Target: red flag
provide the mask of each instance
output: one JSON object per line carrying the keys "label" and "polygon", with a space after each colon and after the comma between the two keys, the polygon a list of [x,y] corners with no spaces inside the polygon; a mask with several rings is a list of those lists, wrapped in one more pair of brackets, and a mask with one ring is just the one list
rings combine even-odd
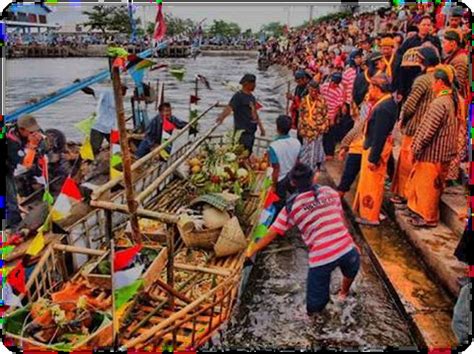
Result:
{"label": "red flag", "polygon": [[119,131],[117,130],[112,130],[110,136],[110,140],[111,144],[118,144],[120,143],[119,138]]}
{"label": "red flag", "polygon": [[264,209],[266,209],[274,203],[280,200],[279,196],[271,189],[268,194],[265,201],[264,205]]}
{"label": "red flag", "polygon": [[49,179],[48,169],[48,165],[47,156],[45,155],[41,157],[40,157],[38,161],[38,164],[42,172],[42,176],[44,177],[46,183],[48,183]]}
{"label": "red flag", "polygon": [[60,192],[68,197],[75,199],[79,201],[82,200],[82,195],[75,181],[70,177],[68,177],[65,181],[63,186]]}
{"label": "red flag", "polygon": [[190,102],[191,104],[195,104],[199,102],[198,101],[200,100],[200,98],[194,95],[191,95],[190,98]]}
{"label": "red flag", "polygon": [[166,32],[166,25],[162,11],[162,4],[158,4],[158,10],[155,23],[155,26],[153,38],[157,41],[160,41],[164,36]]}
{"label": "red flag", "polygon": [[260,108],[263,108],[263,105],[258,101],[256,101],[256,106],[255,104],[256,110],[262,109]]}
{"label": "red flag", "polygon": [[15,268],[10,271],[7,276],[7,281],[12,287],[14,289],[20,293],[24,293],[26,292],[25,279],[25,270],[21,262],[19,262],[15,267]]}
{"label": "red flag", "polygon": [[134,258],[137,254],[142,248],[142,244],[137,244],[137,245],[131,248],[126,249],[122,251],[119,251],[115,253],[114,262],[114,270],[115,272],[123,269],[130,265]]}

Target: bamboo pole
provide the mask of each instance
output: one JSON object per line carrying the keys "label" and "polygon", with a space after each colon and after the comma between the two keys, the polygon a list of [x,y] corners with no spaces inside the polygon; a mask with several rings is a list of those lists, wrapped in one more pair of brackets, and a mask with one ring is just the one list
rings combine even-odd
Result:
{"label": "bamboo pole", "polygon": [[[174,259],[174,227],[171,227],[167,234],[167,250],[168,254],[167,265],[167,284],[171,290],[174,286],[174,271],[173,267]],[[174,310],[174,293],[170,291],[169,300],[169,306],[172,311]]]}
{"label": "bamboo pole", "polygon": [[[218,101],[207,109],[201,114],[193,120],[189,122],[186,126],[179,130],[177,134],[172,137],[166,142],[165,142],[156,148],[151,152],[140,159],[134,162],[131,166],[131,170],[134,171],[141,167],[149,161],[158,156],[161,151],[176,140],[181,136],[196,122],[218,105]],[[120,176],[116,178],[109,181],[103,185],[95,189],[92,194],[91,197],[92,200],[97,200],[105,191],[109,190],[121,182],[124,177]]]}
{"label": "bamboo pole", "polygon": [[165,290],[166,291],[174,296],[175,296],[181,300],[189,304],[192,303],[192,300],[188,298],[184,295],[179,292],[169,285],[158,278],[154,280],[154,283]]}
{"label": "bamboo pole", "polygon": [[114,93],[118,127],[120,136],[120,143],[122,156],[123,176],[125,187],[125,192],[130,219],[132,234],[132,238],[135,243],[141,243],[142,239],[136,213],[138,205],[134,198],[133,180],[131,168],[131,156],[128,143],[126,125],[120,76],[119,67],[112,67],[112,80]]}
{"label": "bamboo pole", "polygon": [[86,248],[74,246],[65,245],[61,244],[54,244],[52,247],[56,250],[68,252],[80,253],[82,254],[96,256],[102,256],[107,252],[102,250],[97,250]]}
{"label": "bamboo pole", "polygon": [[[141,217],[150,219],[157,220],[164,223],[175,224],[178,222],[178,217],[175,215],[167,213],[162,213],[148,210],[140,208],[136,210],[137,215]],[[112,202],[102,201],[91,201],[90,205],[97,208],[107,209],[109,210],[126,214],[128,213],[128,209],[126,205],[116,204]]]}
{"label": "bamboo pole", "polygon": [[173,266],[177,269],[193,271],[201,272],[206,273],[223,276],[227,276],[231,275],[231,272],[226,269],[212,268],[203,267],[199,266],[195,266],[179,263],[177,263]]}
{"label": "bamboo pole", "polygon": [[140,203],[148,196],[153,192],[172,174],[173,174],[177,167],[187,159],[190,155],[194,153],[200,144],[205,140],[221,125],[217,123],[213,126],[200,138],[191,146],[189,150],[185,153],[165,170],[159,177],[144,190],[140,193],[136,199],[137,202]]}
{"label": "bamboo pole", "polygon": [[223,287],[228,286],[232,283],[232,280],[237,280],[233,278],[229,278],[229,280],[221,284],[188,305],[179,311],[175,313],[163,321],[149,329],[148,330],[132,340],[125,343],[122,348],[132,348],[148,339],[157,333],[161,330],[174,323],[180,318],[186,315],[192,310],[198,306]]}

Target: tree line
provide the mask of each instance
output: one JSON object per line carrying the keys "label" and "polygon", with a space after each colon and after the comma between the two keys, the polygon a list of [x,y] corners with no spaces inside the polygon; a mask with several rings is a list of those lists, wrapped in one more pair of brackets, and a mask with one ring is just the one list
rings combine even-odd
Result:
{"label": "tree line", "polygon": [[[87,16],[87,21],[82,24],[88,26],[92,29],[99,29],[104,35],[109,31],[116,31],[120,33],[131,34],[132,30],[128,7],[124,6],[113,7],[109,6],[96,5],[89,11],[83,11],[83,14]],[[220,20],[215,20],[210,24],[202,28],[203,35],[210,36],[215,36],[234,37],[242,34],[248,38],[258,38],[262,31],[266,35],[280,37],[284,32],[284,25],[278,22],[272,22],[262,26],[259,32],[253,33],[251,29],[246,29],[244,32],[237,23]],[[164,14],[167,27],[167,36],[186,35],[191,35],[199,28],[199,23],[189,18],[184,19],[168,14]],[[136,34],[140,36],[153,34],[155,24],[151,22],[142,24],[140,19],[134,16],[136,28]]]}

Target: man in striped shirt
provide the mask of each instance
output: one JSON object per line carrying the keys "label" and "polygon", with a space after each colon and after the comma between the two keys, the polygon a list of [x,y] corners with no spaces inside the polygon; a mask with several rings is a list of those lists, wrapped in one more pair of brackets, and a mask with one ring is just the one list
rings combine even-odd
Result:
{"label": "man in striped shirt", "polygon": [[342,84],[344,88],[345,94],[345,103],[350,106],[352,102],[354,84],[357,74],[361,72],[360,67],[362,63],[362,50],[355,50],[350,54],[349,59],[349,65],[343,73]]}
{"label": "man in striped shirt", "polygon": [[290,173],[290,181],[297,191],[288,201],[285,208],[281,211],[266,236],[248,249],[247,256],[249,258],[272,242],[278,235],[283,236],[292,226],[297,226],[309,251],[309,270],[307,284],[307,311],[309,315],[322,311],[330,300],[330,281],[332,271],[338,267],[342,270],[343,278],[339,297],[342,301],[348,295],[350,287],[360,267],[360,256],[356,246],[347,228],[344,218],[344,213],[338,193],[328,186],[313,185],[313,172],[309,166],[298,163]]}
{"label": "man in striped shirt", "polygon": [[331,75],[331,81],[323,84],[321,86],[320,92],[326,101],[328,109],[328,116],[330,127],[327,133],[324,134],[323,141],[324,151],[326,155],[326,158],[335,156],[334,155],[336,144],[342,138],[339,132],[341,129],[338,119],[341,114],[344,103],[344,89],[341,84],[342,78],[342,73],[336,72]]}

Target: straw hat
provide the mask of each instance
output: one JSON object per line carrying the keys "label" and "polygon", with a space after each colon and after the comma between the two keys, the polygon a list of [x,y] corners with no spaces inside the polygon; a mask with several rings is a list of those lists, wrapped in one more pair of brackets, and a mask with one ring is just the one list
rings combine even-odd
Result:
{"label": "straw hat", "polygon": [[237,217],[234,216],[225,224],[217,241],[214,246],[214,250],[217,257],[228,256],[239,252],[243,250],[247,247],[247,241],[238,221]]}

